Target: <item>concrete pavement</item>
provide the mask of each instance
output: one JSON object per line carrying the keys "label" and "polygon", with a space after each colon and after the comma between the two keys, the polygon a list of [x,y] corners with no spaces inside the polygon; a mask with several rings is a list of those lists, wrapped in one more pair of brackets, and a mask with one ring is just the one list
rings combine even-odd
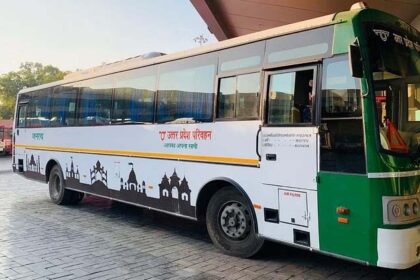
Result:
{"label": "concrete pavement", "polygon": [[0,279],[193,279],[370,279],[420,279],[420,266],[404,271],[397,271],[364,266],[309,252],[276,244],[270,243],[260,255],[253,259],[241,259],[221,254],[211,243],[203,225],[170,216],[89,196],[79,206],[57,206],[49,201],[47,185],[27,180],[10,172],[10,158],[0,158]]}

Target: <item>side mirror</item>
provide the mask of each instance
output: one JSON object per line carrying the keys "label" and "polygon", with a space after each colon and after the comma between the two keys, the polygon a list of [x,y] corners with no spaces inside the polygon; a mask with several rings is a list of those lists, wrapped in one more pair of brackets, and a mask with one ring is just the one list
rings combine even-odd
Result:
{"label": "side mirror", "polygon": [[350,67],[352,76],[358,78],[362,78],[363,76],[363,67],[361,55],[360,48],[357,41],[356,42],[350,45],[349,48],[349,55]]}

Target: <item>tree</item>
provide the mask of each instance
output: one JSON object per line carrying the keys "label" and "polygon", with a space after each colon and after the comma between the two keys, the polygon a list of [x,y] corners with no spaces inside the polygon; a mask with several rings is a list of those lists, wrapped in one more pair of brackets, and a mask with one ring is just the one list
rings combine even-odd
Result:
{"label": "tree", "polygon": [[17,93],[22,89],[26,87],[31,87],[55,81],[63,79],[63,77],[69,72],[64,72],[55,67],[48,65],[44,66],[40,63],[27,62],[20,65],[19,71],[13,71],[6,74],[0,75],[0,119],[12,119],[14,111]]}

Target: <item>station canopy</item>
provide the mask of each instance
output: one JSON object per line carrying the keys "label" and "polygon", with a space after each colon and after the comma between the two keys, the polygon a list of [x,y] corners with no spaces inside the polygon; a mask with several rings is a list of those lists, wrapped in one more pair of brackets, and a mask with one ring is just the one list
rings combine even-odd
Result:
{"label": "station canopy", "polygon": [[[352,0],[259,0],[190,0],[193,5],[208,26],[210,30],[218,40],[223,40],[271,28],[326,15],[341,11],[349,10],[352,5],[358,1]],[[364,1],[368,7],[378,9],[395,15],[414,26],[420,31],[420,0],[368,0]]]}

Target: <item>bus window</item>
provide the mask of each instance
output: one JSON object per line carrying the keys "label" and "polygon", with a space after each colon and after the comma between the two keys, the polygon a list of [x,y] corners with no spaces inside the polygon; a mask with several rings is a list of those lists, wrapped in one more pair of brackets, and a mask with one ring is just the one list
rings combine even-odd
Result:
{"label": "bus window", "polygon": [[416,122],[420,121],[420,83],[415,83],[417,84],[412,83],[414,84],[407,84],[407,96],[408,104],[407,121],[410,122]]}
{"label": "bus window", "polygon": [[145,69],[138,69],[125,72],[116,75],[115,77],[116,83],[114,97],[112,123],[117,124],[142,123],[152,123],[154,119],[154,110],[156,86],[156,76],[154,67],[149,67]]}
{"label": "bus window", "polygon": [[159,87],[157,101],[157,123],[172,123],[207,122],[212,120],[213,104],[214,80],[216,69],[216,54],[210,54],[190,59],[187,59],[176,62],[166,63],[161,66],[159,77]]}
{"label": "bus window", "polygon": [[230,119],[234,118],[243,119],[257,119],[259,115],[259,105],[260,73],[252,73],[232,77],[220,78],[219,84],[217,117],[223,119]]}
{"label": "bus window", "polygon": [[78,89],[71,85],[64,86],[59,86],[54,88],[52,101],[51,112],[51,119],[50,123],[52,127],[65,126],[71,126],[75,125],[76,102]]}
{"label": "bus window", "polygon": [[269,80],[267,120],[268,125],[282,125],[302,123],[312,123],[312,100],[314,96],[313,86],[314,72],[313,68],[294,72],[275,73],[270,76]]}
{"label": "bus window", "polygon": [[265,66],[284,65],[296,64],[299,61],[305,62],[317,60],[323,57],[328,57],[331,53],[332,40],[334,31],[333,26],[329,26],[311,30],[310,31],[300,32],[267,40],[265,56],[264,62]]}
{"label": "bus window", "polygon": [[236,114],[237,118],[249,118],[253,119],[258,118],[259,99],[260,77],[260,73],[252,73],[254,74],[239,75],[237,78],[237,99]]}
{"label": "bus window", "polygon": [[351,173],[366,173],[366,165],[363,132],[360,85],[358,81],[351,76],[347,55],[344,55],[324,60],[323,74],[321,120],[322,125],[321,136],[321,155],[320,168],[324,171],[329,171]]}
{"label": "bus window", "polygon": [[26,127],[36,128],[43,127],[48,127],[50,120],[50,98],[49,94],[51,89],[43,89],[34,92],[31,94],[32,96],[28,105],[28,108],[26,120]]}
{"label": "bus window", "polygon": [[25,128],[26,115],[27,103],[23,104],[20,104],[18,105],[17,122],[16,124],[17,128]]}
{"label": "bus window", "polygon": [[112,83],[109,77],[103,78],[98,78],[85,81],[81,83],[80,88],[80,95],[78,119],[78,124],[82,126],[90,126],[105,125],[110,124],[111,120],[111,113],[112,91]]}
{"label": "bus window", "polygon": [[229,77],[220,79],[219,87],[218,100],[218,115],[217,113],[218,118],[234,118],[235,116],[236,91],[236,77]]}
{"label": "bus window", "polygon": [[264,41],[228,49],[221,51],[219,57],[220,62],[219,65],[219,73],[223,72],[236,71],[243,69],[261,67],[262,63],[265,45]]}
{"label": "bus window", "polygon": [[324,73],[325,73],[323,82],[322,103],[322,114],[325,118],[330,117],[334,118],[343,117],[361,117],[361,98],[359,89],[355,79],[351,75],[347,59],[333,59],[324,64],[326,67]]}
{"label": "bus window", "polygon": [[420,140],[420,136],[416,121],[420,121],[420,106],[419,102],[420,92],[420,84],[410,83],[406,85],[401,78],[398,79],[375,81],[375,99],[377,114],[377,118],[380,142],[383,149],[394,152],[403,153],[418,153]]}

